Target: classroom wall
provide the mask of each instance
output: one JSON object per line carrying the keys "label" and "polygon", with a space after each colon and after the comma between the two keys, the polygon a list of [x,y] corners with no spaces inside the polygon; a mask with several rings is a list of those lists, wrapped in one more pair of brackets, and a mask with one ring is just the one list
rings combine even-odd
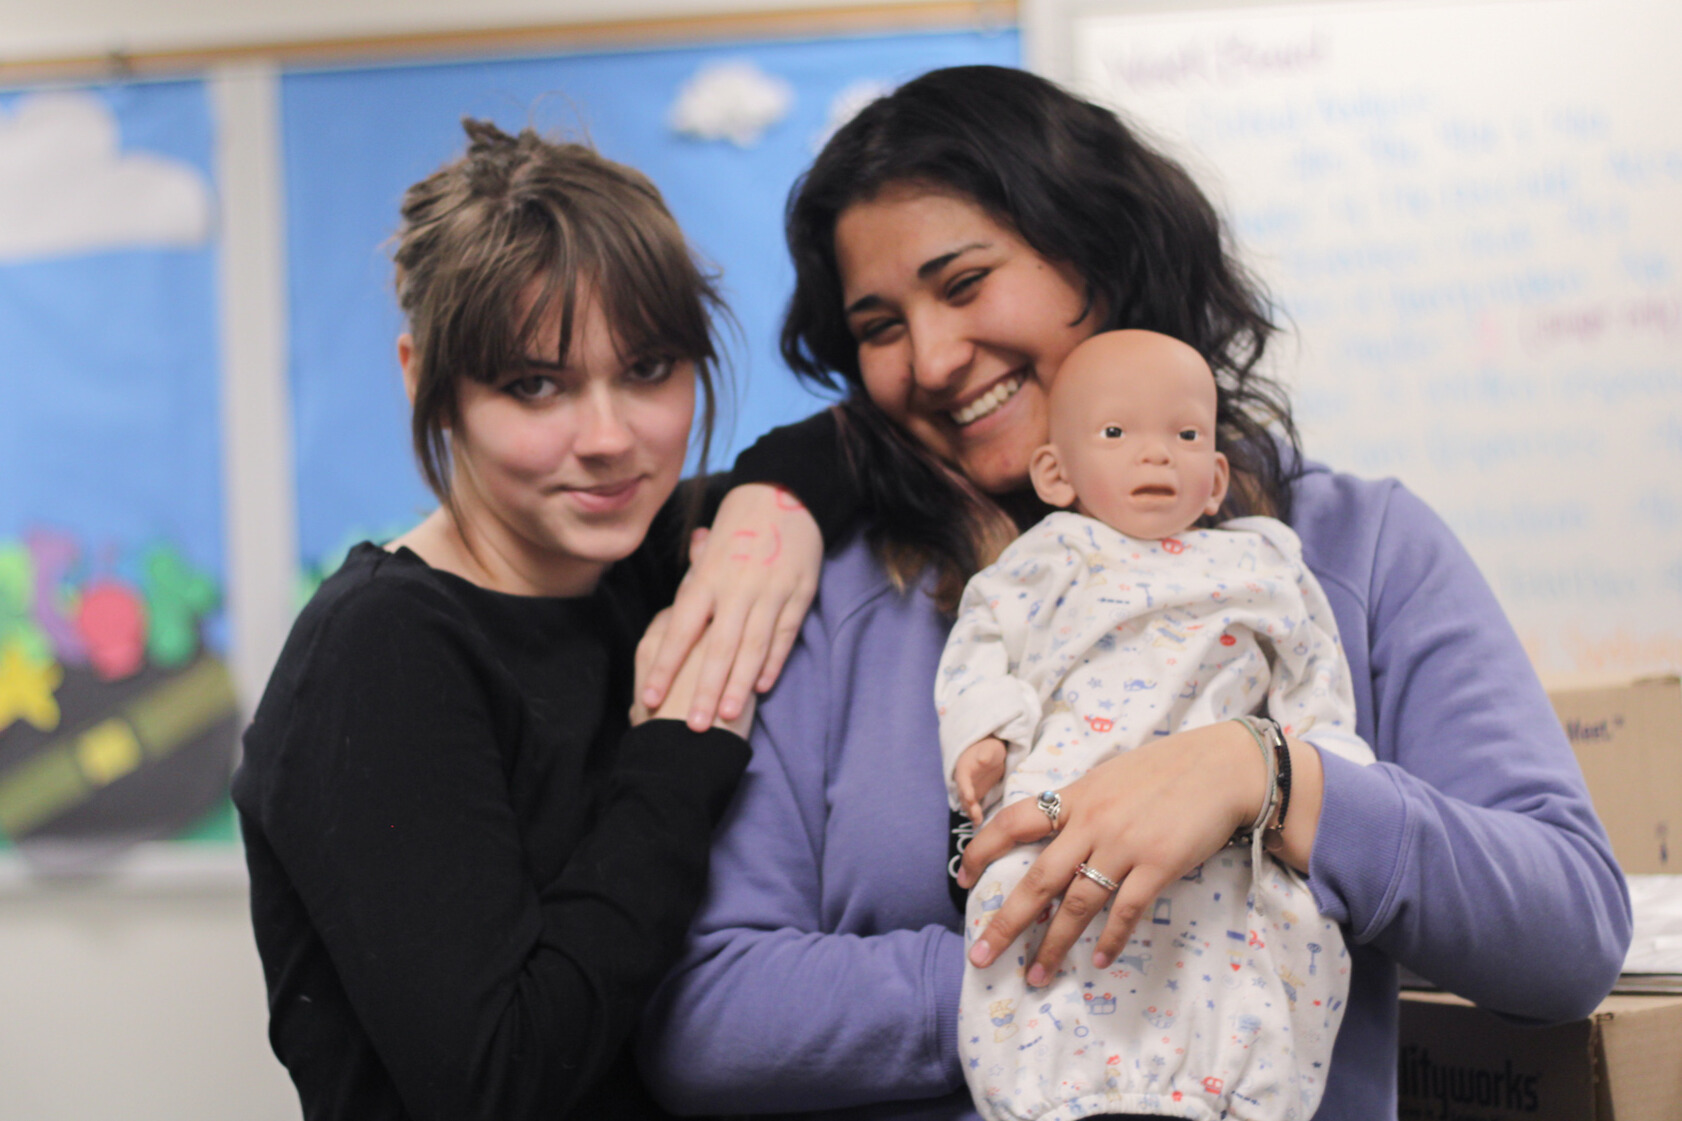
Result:
{"label": "classroom wall", "polygon": [[4,1121],[281,1121],[298,1116],[297,1096],[266,1044],[266,1005],[260,967],[251,939],[243,877],[235,867],[165,868],[155,866],[100,883],[26,883],[0,875],[0,1057],[0,1118]]}

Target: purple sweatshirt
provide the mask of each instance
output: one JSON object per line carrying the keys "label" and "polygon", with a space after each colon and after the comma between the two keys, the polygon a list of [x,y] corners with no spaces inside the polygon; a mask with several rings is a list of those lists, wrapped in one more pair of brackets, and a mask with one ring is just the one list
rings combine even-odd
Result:
{"label": "purple sweatshirt", "polygon": [[[1475,566],[1443,522],[1395,481],[1367,482],[1314,467],[1297,485],[1294,527],[1334,609],[1354,679],[1360,731],[1379,759],[1367,768],[1324,754],[1325,797],[1308,881],[1323,912],[1341,922],[1354,960],[1351,993],[1318,1121],[1380,1121],[1397,1116],[1397,964],[1512,1019],[1542,1022],[1584,1017],[1605,996],[1619,971],[1631,935],[1627,894],[1568,743],[1521,646]],[[752,763],[714,845],[710,894],[695,922],[686,956],[649,1008],[640,1058],[655,1094],[676,1111],[945,1119],[974,1117],[959,1065],[955,1024],[964,948],[946,885],[947,818],[932,688],[948,625],[924,594],[898,595],[858,541],[827,563],[818,600],[775,691],[760,707]]]}

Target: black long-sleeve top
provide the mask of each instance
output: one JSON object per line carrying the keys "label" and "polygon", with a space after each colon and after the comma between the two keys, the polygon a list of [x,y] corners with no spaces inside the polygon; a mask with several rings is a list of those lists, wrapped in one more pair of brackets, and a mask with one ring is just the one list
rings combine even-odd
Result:
{"label": "black long-sleeve top", "polygon": [[[670,601],[681,569],[679,504],[670,503],[637,553],[609,570],[591,596],[560,599],[503,595],[430,567],[412,552],[359,545],[300,614],[258,707],[233,784],[250,873],[253,922],[269,994],[271,1044],[296,1083],[307,1119],[497,1119],[656,1116],[626,1046],[647,997],[676,956],[704,888],[710,837],[749,758],[746,742],[722,729],[696,735],[674,720],[628,728],[634,646],[654,611]],[[831,464],[784,443],[785,454],[761,452],[755,481],[788,480],[829,527],[848,524],[852,513],[826,498]]]}
{"label": "black long-sleeve top", "polygon": [[680,722],[656,721],[627,732],[630,652],[650,612],[633,580],[609,578],[588,598],[548,599],[502,595],[430,568],[412,553],[363,545],[322,588],[295,626],[251,728],[234,786],[251,871],[253,919],[270,993],[271,1042],[297,1084],[307,1118],[517,1118],[628,1115],[650,1111],[622,1054],[643,1002],[677,952],[704,883],[709,839],[749,755],[745,743],[723,730],[694,736]]}

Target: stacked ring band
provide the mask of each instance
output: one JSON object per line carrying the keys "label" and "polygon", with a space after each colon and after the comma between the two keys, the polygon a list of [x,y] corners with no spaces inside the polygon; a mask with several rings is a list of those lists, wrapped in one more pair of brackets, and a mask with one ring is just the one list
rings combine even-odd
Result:
{"label": "stacked ring band", "polygon": [[1119,882],[1112,879],[1103,873],[1082,862],[1077,868],[1078,874],[1103,887],[1110,892],[1116,892],[1120,886]]}
{"label": "stacked ring band", "polygon": [[1036,802],[1036,806],[1049,820],[1052,831],[1057,829],[1062,808],[1059,792],[1049,790],[1041,793]]}

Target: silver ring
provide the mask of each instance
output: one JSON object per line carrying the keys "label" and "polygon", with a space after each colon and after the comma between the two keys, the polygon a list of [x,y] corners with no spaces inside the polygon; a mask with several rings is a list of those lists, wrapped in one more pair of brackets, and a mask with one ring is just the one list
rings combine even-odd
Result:
{"label": "silver ring", "polygon": [[1113,893],[1119,889],[1120,884],[1103,873],[1082,862],[1077,869],[1078,874],[1103,887],[1108,891]]}
{"label": "silver ring", "polygon": [[1048,818],[1052,832],[1057,830],[1062,809],[1060,795],[1057,791],[1047,790],[1040,794],[1036,802],[1036,807]]}

